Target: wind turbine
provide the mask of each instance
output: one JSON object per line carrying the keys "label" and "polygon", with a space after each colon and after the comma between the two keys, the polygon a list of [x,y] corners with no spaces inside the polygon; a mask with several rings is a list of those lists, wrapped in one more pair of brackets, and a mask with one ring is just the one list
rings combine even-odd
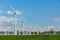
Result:
{"label": "wind turbine", "polygon": [[14,16],[14,34],[16,35],[17,34],[16,31],[16,15],[19,15],[22,11],[15,10],[11,4],[10,7],[11,8],[13,12],[10,12],[9,10],[8,14],[9,12],[12,13]]}
{"label": "wind turbine", "polygon": [[24,24],[25,26],[24,22],[26,19],[21,16],[22,20],[21,21],[21,30],[23,33],[21,34],[24,34]]}

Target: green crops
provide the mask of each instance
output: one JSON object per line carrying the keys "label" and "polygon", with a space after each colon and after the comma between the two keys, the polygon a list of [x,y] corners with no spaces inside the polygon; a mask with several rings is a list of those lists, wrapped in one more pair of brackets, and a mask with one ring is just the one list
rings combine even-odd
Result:
{"label": "green crops", "polygon": [[0,40],[60,40],[60,35],[15,35],[17,36],[11,35],[1,35],[0,38]]}

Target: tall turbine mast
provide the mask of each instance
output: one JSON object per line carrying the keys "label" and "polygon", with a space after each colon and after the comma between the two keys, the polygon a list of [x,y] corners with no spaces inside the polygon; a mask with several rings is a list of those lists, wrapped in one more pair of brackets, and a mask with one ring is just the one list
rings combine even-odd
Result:
{"label": "tall turbine mast", "polygon": [[16,11],[14,14],[14,28],[15,30],[14,31],[16,36]]}
{"label": "tall turbine mast", "polygon": [[14,14],[13,13],[14,17],[14,33],[16,36],[16,13],[13,7],[12,6],[11,4],[10,7],[12,10]]}

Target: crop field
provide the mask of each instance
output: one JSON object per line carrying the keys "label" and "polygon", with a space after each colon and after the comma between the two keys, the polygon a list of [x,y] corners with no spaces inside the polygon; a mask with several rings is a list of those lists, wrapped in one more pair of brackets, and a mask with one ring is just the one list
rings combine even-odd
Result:
{"label": "crop field", "polygon": [[0,38],[0,40],[60,40],[60,35],[1,35]]}

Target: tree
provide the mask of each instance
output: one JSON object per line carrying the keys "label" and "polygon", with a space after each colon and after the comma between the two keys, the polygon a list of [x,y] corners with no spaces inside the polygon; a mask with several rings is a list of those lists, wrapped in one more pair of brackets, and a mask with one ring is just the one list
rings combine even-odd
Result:
{"label": "tree", "polygon": [[10,30],[9,34],[13,34],[12,30],[11,32]]}
{"label": "tree", "polygon": [[59,35],[60,35],[60,31],[57,31],[56,34]]}
{"label": "tree", "polygon": [[44,34],[48,34],[48,31],[45,31]]}
{"label": "tree", "polygon": [[32,36],[34,33],[35,32],[31,32]]}
{"label": "tree", "polygon": [[21,36],[23,33],[21,30],[20,32]]}
{"label": "tree", "polygon": [[35,30],[34,34],[37,35],[37,32]]}
{"label": "tree", "polygon": [[5,32],[3,30],[2,32],[3,36]]}
{"label": "tree", "polygon": [[0,33],[1,35],[1,30]]}

